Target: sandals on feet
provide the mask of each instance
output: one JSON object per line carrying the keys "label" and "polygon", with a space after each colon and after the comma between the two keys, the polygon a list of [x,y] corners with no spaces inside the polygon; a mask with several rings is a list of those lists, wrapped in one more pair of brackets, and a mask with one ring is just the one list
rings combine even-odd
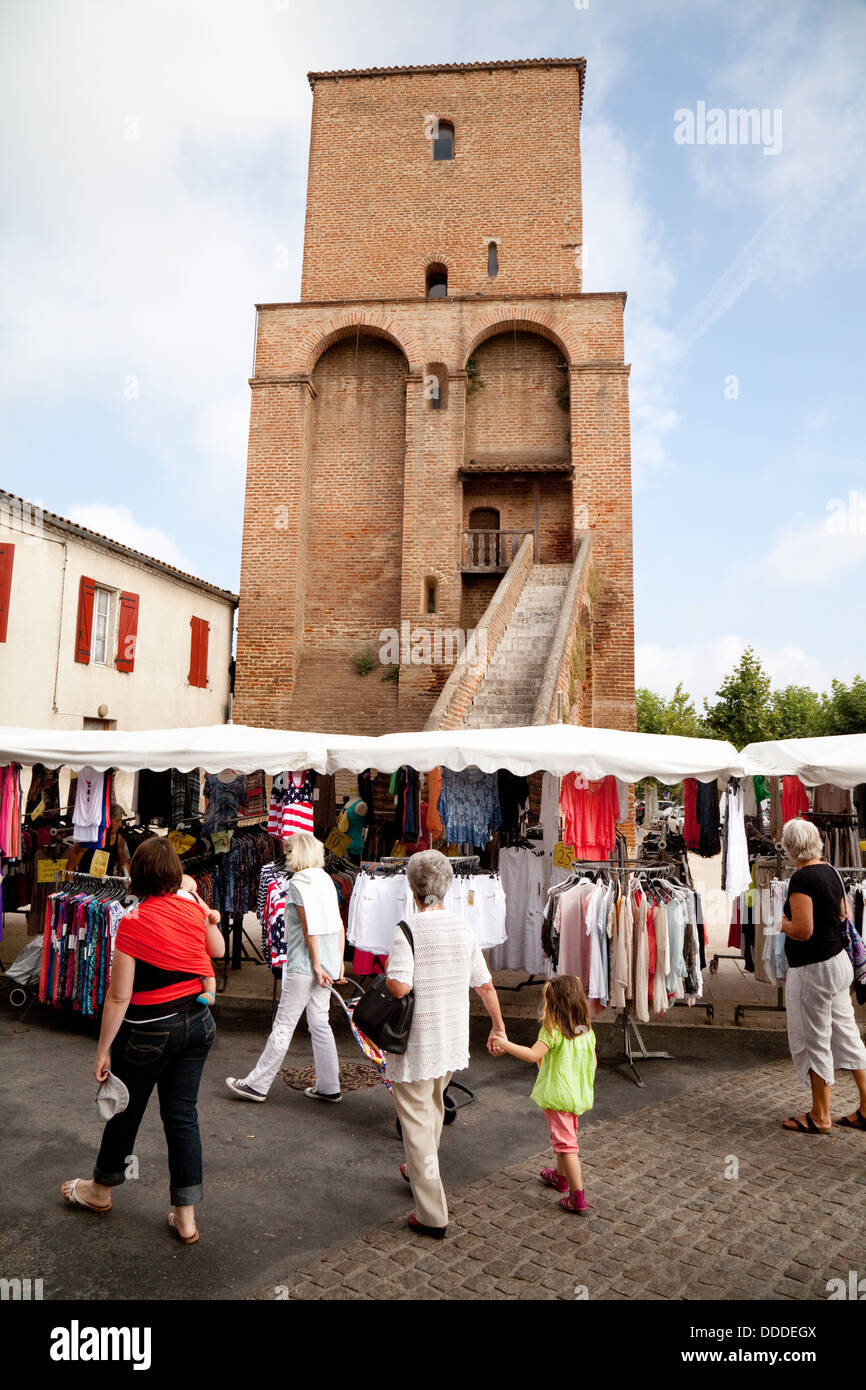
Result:
{"label": "sandals on feet", "polygon": [[71,1205],[77,1205],[97,1214],[105,1214],[111,1210],[111,1202],[104,1206],[97,1206],[84,1200],[78,1193],[78,1185],[85,1180],[78,1178],[63,1183],[61,1187],[61,1197]]}
{"label": "sandals on feet", "polygon": [[175,1220],[175,1215],[172,1210],[168,1215],[168,1225],[173,1234],[175,1234],[182,1243],[187,1244],[195,1243],[200,1239],[197,1228],[191,1236],[184,1236],[177,1227]]}
{"label": "sandals on feet", "polygon": [[562,1193],[568,1193],[569,1189],[568,1179],[555,1169],[549,1168],[545,1168],[540,1171],[539,1180],[544,1184]]}
{"label": "sandals on feet", "polygon": [[805,1115],[806,1122],[805,1126],[799,1118],[795,1116],[791,1116],[787,1122],[782,1122],[782,1128],[789,1132],[798,1132],[803,1134],[818,1135],[830,1135],[831,1129],[818,1128],[809,1112]]}
{"label": "sandals on feet", "polygon": [[860,1109],[856,1113],[857,1118],[854,1122],[846,1115],[835,1122],[838,1126],[857,1130],[866,1131],[866,1117]]}
{"label": "sandals on feet", "polygon": [[407,1165],[405,1162],[400,1164],[400,1174],[402,1179],[408,1184],[411,1182],[408,1172]]}

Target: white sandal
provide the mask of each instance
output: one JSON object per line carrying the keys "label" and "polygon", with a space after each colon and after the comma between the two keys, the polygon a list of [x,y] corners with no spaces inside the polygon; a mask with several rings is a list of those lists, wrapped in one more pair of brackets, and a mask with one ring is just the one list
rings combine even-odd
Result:
{"label": "white sandal", "polygon": [[199,1241],[199,1232],[197,1228],[191,1236],[185,1236],[181,1233],[176,1224],[174,1211],[170,1211],[168,1215],[168,1225],[171,1231],[177,1236],[179,1240],[185,1244],[191,1244]]}
{"label": "white sandal", "polygon": [[[78,1205],[97,1214],[104,1214],[110,1211],[112,1206],[110,1202],[105,1206],[96,1206],[85,1201],[78,1193],[78,1184],[85,1180],[79,1178],[68,1180],[61,1187],[61,1197],[71,1205]],[[69,1191],[63,1191],[68,1185]]]}

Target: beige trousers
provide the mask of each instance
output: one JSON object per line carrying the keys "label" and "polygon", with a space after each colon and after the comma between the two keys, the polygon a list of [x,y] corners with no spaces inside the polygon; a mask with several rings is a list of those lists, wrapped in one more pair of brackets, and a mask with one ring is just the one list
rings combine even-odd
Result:
{"label": "beige trousers", "polygon": [[407,1167],[415,1203],[415,1214],[422,1224],[443,1228],[448,1222],[447,1202],[439,1173],[438,1152],[444,1115],[444,1092],[450,1080],[450,1074],[433,1079],[402,1083],[393,1082],[392,1093],[401,1127]]}

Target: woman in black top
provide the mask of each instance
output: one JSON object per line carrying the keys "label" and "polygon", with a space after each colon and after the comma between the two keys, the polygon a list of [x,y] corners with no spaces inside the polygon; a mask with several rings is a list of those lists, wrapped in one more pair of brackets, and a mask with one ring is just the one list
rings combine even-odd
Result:
{"label": "woman in black top", "polygon": [[786,1007],[789,1043],[800,1080],[812,1088],[812,1107],[806,1115],[789,1117],[782,1126],[790,1131],[812,1134],[831,1133],[830,1096],[836,1069],[850,1069],[859,1091],[859,1110],[836,1121],[842,1126],[866,1130],[866,1051],[857,1028],[850,993],[854,972],[845,946],[844,935],[847,907],[843,885],[837,872],[822,860],[823,845],[818,831],[811,822],[797,818],[784,825],[782,847],[798,867],[789,881],[789,893],[784,907],[787,965]]}

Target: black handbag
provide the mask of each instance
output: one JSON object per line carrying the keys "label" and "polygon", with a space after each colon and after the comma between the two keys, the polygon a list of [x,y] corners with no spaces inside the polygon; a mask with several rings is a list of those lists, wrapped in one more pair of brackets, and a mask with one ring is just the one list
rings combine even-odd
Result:
{"label": "black handbag", "polygon": [[[353,1010],[352,1020],[357,1029],[387,1053],[402,1054],[406,1052],[413,1013],[415,996],[413,988],[402,998],[395,998],[387,988],[387,976],[382,974],[363,994]],[[400,921],[398,925],[408,941],[414,957],[414,943],[412,933],[406,922]]]}

